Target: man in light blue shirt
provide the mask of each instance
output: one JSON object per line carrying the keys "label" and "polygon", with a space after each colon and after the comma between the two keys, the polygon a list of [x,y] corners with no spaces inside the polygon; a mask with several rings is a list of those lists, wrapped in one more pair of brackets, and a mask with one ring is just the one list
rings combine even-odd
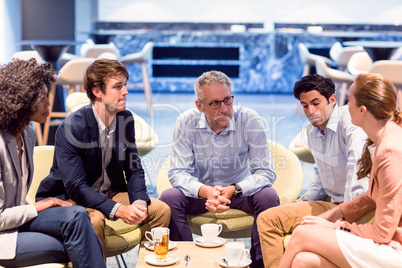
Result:
{"label": "man in light blue shirt", "polygon": [[[169,179],[173,187],[164,191],[159,199],[170,205],[172,213],[170,227],[172,240],[183,241],[192,241],[192,234],[185,214],[200,214],[208,211],[219,213],[233,207],[253,214],[256,219],[258,214],[266,209],[279,205],[279,198],[275,190],[271,187],[276,178],[266,134],[260,116],[253,110],[242,107],[233,108],[232,82],[225,74],[215,71],[205,73],[198,78],[195,85],[196,101],[196,108],[184,112],[177,120],[174,132]],[[263,266],[258,234],[255,222],[252,231],[252,246],[250,252],[252,263],[250,267],[259,267]]]}
{"label": "man in light blue shirt", "polygon": [[[325,78],[319,75],[309,75],[296,82],[294,89],[294,95],[299,100],[310,123],[307,127],[307,140],[315,161],[314,171],[314,177],[303,201],[298,199],[295,203],[269,209],[260,214],[257,221],[258,230],[263,251],[264,267],[269,268],[278,267],[283,254],[283,241],[284,235],[291,232],[300,224],[302,217],[309,215],[320,216],[331,221],[337,221],[326,216],[325,212],[342,202],[347,201],[367,191],[368,187],[368,178],[358,180],[356,174],[358,170],[357,161],[360,157],[367,137],[364,131],[351,123],[351,118],[346,106],[339,108],[336,104],[335,85],[329,78]],[[331,202],[322,201],[328,196],[331,198]]]}
{"label": "man in light blue shirt", "polygon": [[368,183],[368,178],[359,180],[357,178],[358,167],[356,163],[360,156],[367,137],[362,129],[352,124],[350,116],[347,107],[339,107],[335,104],[331,115],[324,131],[318,127],[314,127],[311,123],[307,127],[307,142],[311,150],[315,160],[314,171],[314,177],[305,196],[304,200],[322,200],[329,196],[332,203],[337,203],[346,202],[367,191]]}

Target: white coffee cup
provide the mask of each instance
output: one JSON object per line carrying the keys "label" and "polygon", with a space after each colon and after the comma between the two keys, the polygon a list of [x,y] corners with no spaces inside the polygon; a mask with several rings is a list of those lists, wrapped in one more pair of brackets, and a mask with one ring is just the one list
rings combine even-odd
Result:
{"label": "white coffee cup", "polygon": [[207,223],[209,224],[205,224],[201,225],[201,232],[205,243],[213,243],[217,241],[217,238],[220,233],[221,233],[222,229],[222,225],[221,224]]}
{"label": "white coffee cup", "polygon": [[240,262],[243,257],[247,257],[248,253],[249,255],[249,250],[245,248],[244,244],[240,243],[230,242],[232,243],[226,243],[225,247],[226,253],[226,258],[229,265],[229,266],[233,266],[240,265]]}

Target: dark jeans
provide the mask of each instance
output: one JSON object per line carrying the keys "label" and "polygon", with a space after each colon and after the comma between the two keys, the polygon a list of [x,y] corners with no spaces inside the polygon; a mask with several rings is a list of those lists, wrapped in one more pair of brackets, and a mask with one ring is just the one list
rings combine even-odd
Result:
{"label": "dark jeans", "polygon": [[[160,200],[168,204],[171,210],[170,233],[171,240],[176,241],[193,241],[191,230],[186,219],[186,214],[201,214],[207,212],[205,205],[206,199],[201,199],[186,197],[179,189],[173,188],[169,188],[162,193]],[[279,198],[275,190],[270,187],[266,187],[251,196],[243,196],[231,200],[230,208],[235,208],[250,213],[254,213],[254,223],[252,228],[251,245],[250,255],[253,262],[250,267],[263,267],[263,263],[258,231],[257,230],[256,219],[259,214],[269,208],[274,207],[279,205]]]}
{"label": "dark jeans", "polygon": [[0,260],[0,265],[7,267],[14,267],[34,265],[44,263],[66,263],[71,261],[74,267],[106,267],[103,257],[100,243],[91,224],[87,211],[83,207],[77,206],[69,207],[53,207],[40,212],[36,218],[30,221],[19,228],[17,242],[16,257],[11,260]]}

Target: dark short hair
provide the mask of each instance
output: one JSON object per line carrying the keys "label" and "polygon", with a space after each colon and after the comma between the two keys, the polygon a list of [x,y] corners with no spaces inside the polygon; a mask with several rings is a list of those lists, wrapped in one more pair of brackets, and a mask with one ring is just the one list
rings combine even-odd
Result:
{"label": "dark short hair", "polygon": [[91,64],[86,71],[84,78],[84,87],[91,102],[94,102],[96,98],[92,91],[93,88],[99,88],[103,94],[105,93],[107,80],[111,77],[120,75],[124,75],[128,81],[129,75],[127,68],[123,64],[116,60],[104,59],[98,59]]}
{"label": "dark short hair", "polygon": [[4,129],[14,135],[23,130],[28,125],[38,108],[38,106],[45,96],[42,86],[46,85],[49,91],[51,86],[56,80],[57,73],[50,63],[38,64],[34,58],[27,60],[14,59],[9,63],[0,68],[0,129]]}
{"label": "dark short hair", "polygon": [[293,92],[295,97],[299,100],[300,100],[300,94],[302,93],[306,93],[313,90],[316,90],[328,100],[334,93],[335,95],[335,86],[334,82],[330,79],[317,74],[311,74],[313,75],[308,75],[303,77],[298,81],[295,84]]}

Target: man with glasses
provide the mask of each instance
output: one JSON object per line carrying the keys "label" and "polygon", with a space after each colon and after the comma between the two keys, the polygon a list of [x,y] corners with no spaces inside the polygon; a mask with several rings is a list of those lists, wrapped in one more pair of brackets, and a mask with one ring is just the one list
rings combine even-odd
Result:
{"label": "man with glasses", "polygon": [[[197,100],[195,101],[196,107],[184,112],[177,120],[174,133],[171,158],[171,168],[169,172],[169,179],[173,187],[164,191],[159,199],[170,205],[172,213],[170,224],[171,239],[175,241],[192,241],[193,237],[188,223],[186,219],[186,214],[201,214],[207,212],[220,213],[231,208],[239,209],[249,213],[253,213],[256,220],[259,213],[271,207],[279,206],[279,198],[275,190],[271,187],[276,178],[266,134],[260,116],[253,110],[243,107],[233,107],[232,82],[223,72],[211,71],[203,74],[198,78],[194,87]],[[254,221],[251,240],[252,245],[250,252],[252,263],[250,267],[263,267],[262,258],[258,232]]]}

